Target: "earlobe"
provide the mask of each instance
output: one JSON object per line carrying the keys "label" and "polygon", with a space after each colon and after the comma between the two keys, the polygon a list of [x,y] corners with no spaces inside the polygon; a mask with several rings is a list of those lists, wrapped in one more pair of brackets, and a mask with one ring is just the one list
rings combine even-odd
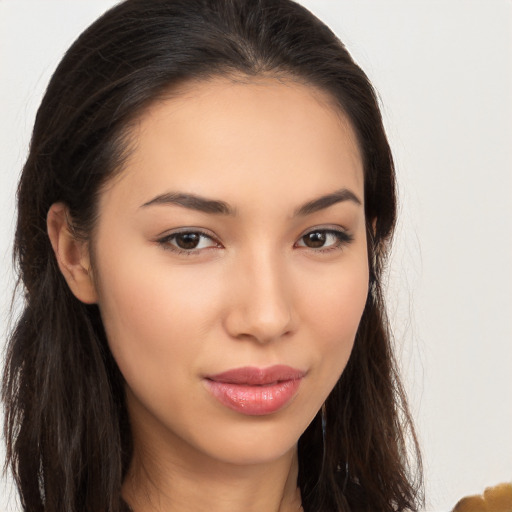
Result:
{"label": "earlobe", "polygon": [[68,209],[66,205],[62,203],[54,203],[50,208],[47,215],[47,232],[60,269],[69,287],[74,295],[81,301],[88,304],[97,303],[97,298],[96,289],[93,278],[88,245],[85,241],[77,239],[73,233],[70,225]]}

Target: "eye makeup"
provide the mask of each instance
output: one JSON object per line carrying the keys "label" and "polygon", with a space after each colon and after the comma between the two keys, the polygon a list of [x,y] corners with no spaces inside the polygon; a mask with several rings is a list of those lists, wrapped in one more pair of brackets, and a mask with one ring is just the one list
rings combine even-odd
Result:
{"label": "eye makeup", "polygon": [[351,234],[341,229],[325,228],[315,228],[310,230],[299,238],[295,245],[297,247],[301,247],[322,253],[340,249],[352,242],[354,238]]}
{"label": "eye makeup", "polygon": [[[190,256],[199,254],[206,250],[217,249],[222,249],[223,247],[219,240],[210,233],[197,228],[189,227],[191,228],[183,228],[159,238],[156,242],[165,250],[171,251],[179,255],[183,255]],[[325,253],[341,249],[353,241],[354,237],[344,229],[329,227],[315,227],[309,229],[295,242],[294,247],[319,253]]]}
{"label": "eye makeup", "polygon": [[205,250],[222,248],[222,244],[211,235],[211,234],[197,228],[184,228],[158,239],[157,242],[164,250],[168,250],[180,255],[184,255],[188,256],[195,255]]}

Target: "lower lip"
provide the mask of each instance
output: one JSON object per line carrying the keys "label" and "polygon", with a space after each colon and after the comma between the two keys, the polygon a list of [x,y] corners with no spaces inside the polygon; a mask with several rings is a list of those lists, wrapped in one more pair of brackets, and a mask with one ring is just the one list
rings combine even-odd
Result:
{"label": "lower lip", "polygon": [[271,414],[281,409],[290,402],[297,392],[300,385],[301,378],[291,380],[283,381],[267,385],[248,385],[228,383],[210,380],[205,381],[209,390],[218,401],[225,406],[237,412],[247,415],[252,415],[254,416]]}

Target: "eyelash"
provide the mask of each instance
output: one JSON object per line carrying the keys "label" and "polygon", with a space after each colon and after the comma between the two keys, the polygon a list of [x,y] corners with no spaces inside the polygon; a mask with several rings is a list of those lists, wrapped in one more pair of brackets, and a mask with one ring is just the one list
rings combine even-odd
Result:
{"label": "eyelash", "polygon": [[[221,247],[220,242],[216,241],[212,235],[199,229],[189,229],[187,230],[179,231],[165,236],[157,240],[157,243],[165,249],[173,252],[179,255],[192,256],[197,255],[201,251],[206,249],[219,248]],[[181,248],[171,244],[172,241],[181,235],[199,235],[200,239],[209,239],[216,243],[210,247],[197,249],[198,248],[189,249],[189,250]]]}
{"label": "eyelash", "polygon": [[316,234],[321,234],[327,236],[331,235],[335,237],[336,239],[335,243],[326,247],[313,248],[305,246],[299,246],[313,251],[316,253],[326,253],[337,250],[341,249],[353,241],[354,237],[349,233],[345,231],[340,229],[326,228],[314,228],[309,230],[305,233],[299,237],[299,242],[309,235]]}
{"label": "eyelash", "polygon": [[[210,234],[199,229],[190,229],[173,233],[165,236],[157,240],[157,243],[165,249],[173,252],[179,255],[193,256],[199,254],[201,251],[209,249],[222,248],[222,245]],[[303,245],[298,246],[316,253],[327,253],[332,251],[339,250],[353,241],[354,237],[346,231],[332,228],[314,228],[301,235],[295,245],[309,235],[316,234],[321,234],[325,236],[333,236],[337,239],[335,243],[326,247],[322,247],[314,248]],[[170,243],[181,235],[199,235],[200,239],[208,239],[216,244],[208,247],[200,248],[184,249]]]}

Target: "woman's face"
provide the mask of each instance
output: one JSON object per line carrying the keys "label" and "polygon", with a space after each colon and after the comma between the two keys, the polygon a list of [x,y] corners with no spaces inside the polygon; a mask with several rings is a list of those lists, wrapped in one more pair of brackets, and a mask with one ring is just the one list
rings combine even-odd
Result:
{"label": "woman's face", "polygon": [[368,275],[362,162],[351,126],[323,93],[305,85],[262,78],[244,83],[220,79],[190,85],[182,95],[157,103],[144,113],[135,131],[135,145],[122,173],[105,188],[100,199],[98,224],[94,237],[94,279],[98,302],[111,350],[126,381],[127,402],[136,443],[157,454],[169,449],[172,453],[240,464],[271,461],[292,449],[341,375],[349,357],[368,292]]}

